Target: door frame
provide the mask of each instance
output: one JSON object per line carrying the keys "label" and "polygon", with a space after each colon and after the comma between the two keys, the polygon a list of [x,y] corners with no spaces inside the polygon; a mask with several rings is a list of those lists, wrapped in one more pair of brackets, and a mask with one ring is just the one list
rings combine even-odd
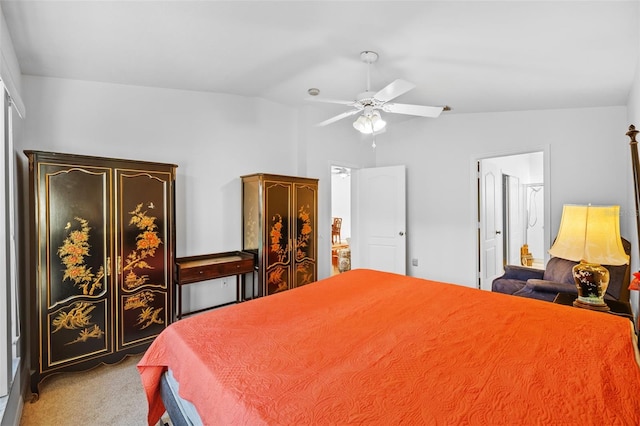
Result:
{"label": "door frame", "polygon": [[[342,167],[350,169],[352,174],[359,169],[364,168],[364,166],[339,160],[329,160],[328,163],[329,189],[329,196],[328,200],[329,208],[329,219],[333,218],[333,191],[331,182],[333,178],[332,172],[331,171],[332,167]],[[328,230],[327,234],[328,236],[328,248],[329,258],[327,274],[326,276],[329,277],[332,275],[332,259],[331,226],[327,221],[327,224],[323,224],[323,226],[327,226]],[[353,212],[351,209],[350,216],[351,229],[353,227]],[[352,203],[353,193],[350,193],[349,202],[350,206]]]}
{"label": "door frame", "polygon": [[[481,266],[478,270],[479,277],[478,288],[488,288],[488,283],[502,274],[505,247],[504,240],[504,209],[503,182],[504,176],[495,161],[491,158],[477,162],[478,210],[478,225],[479,251],[478,258]],[[482,265],[486,265],[486,270],[482,271]],[[487,213],[486,218],[481,215]],[[493,255],[489,255],[490,251]]]}
{"label": "door frame", "polygon": [[[480,238],[482,222],[480,216],[480,196],[478,164],[480,161],[498,157],[504,157],[542,152],[543,154],[543,162],[544,214],[544,222],[545,226],[544,235],[544,246],[548,248],[551,242],[551,230],[549,225],[551,222],[551,203],[550,146],[544,145],[527,149],[507,150],[482,154],[478,154],[472,157],[470,163],[470,177],[471,193],[475,195],[470,200],[470,212],[472,227],[474,231],[474,240],[476,243],[475,270],[476,280],[476,287],[481,289],[481,257],[482,243]],[[549,259],[549,255],[545,252],[544,262],[545,266]]]}
{"label": "door frame", "polygon": [[[502,262],[505,264],[512,262],[516,259],[520,260],[521,253],[514,252],[515,249],[519,250],[525,239],[523,228],[524,222],[520,220],[524,218],[522,208],[525,200],[524,196],[520,190],[525,184],[520,185],[520,177],[508,174],[502,174],[502,221],[503,251]],[[518,189],[515,203],[512,197],[513,193],[513,180],[517,180],[516,184]],[[518,240],[516,247],[512,247],[512,240]],[[511,209],[515,206],[515,212]],[[514,236],[519,236],[519,238],[514,238]]]}

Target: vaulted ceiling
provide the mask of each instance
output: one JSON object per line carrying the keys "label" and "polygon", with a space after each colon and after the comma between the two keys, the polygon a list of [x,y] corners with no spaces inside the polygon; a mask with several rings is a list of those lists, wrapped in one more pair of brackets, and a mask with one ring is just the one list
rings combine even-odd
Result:
{"label": "vaulted ceiling", "polygon": [[[242,95],[263,98],[293,106],[304,105],[309,87],[319,88],[321,97],[351,100],[366,88],[367,67],[360,59],[361,50],[378,51],[380,58],[371,68],[371,85],[374,91],[400,77],[418,86],[399,98],[398,102],[433,105],[450,105],[455,113],[624,105],[635,75],[639,46],[637,1],[246,1],[54,1],[0,1],[23,74]],[[318,105],[332,116],[341,106]]]}

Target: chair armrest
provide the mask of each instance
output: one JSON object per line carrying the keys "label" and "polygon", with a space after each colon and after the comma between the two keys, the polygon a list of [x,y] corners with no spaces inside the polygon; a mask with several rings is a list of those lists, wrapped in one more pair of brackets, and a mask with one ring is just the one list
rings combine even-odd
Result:
{"label": "chair armrest", "polygon": [[516,265],[507,265],[504,268],[505,274],[499,278],[509,279],[513,279],[522,281],[526,281],[530,279],[542,279],[544,275],[544,271],[538,269]]}
{"label": "chair armrest", "polygon": [[527,289],[539,292],[552,293],[563,293],[578,294],[576,284],[561,283],[549,281],[538,279],[529,279],[526,284]]}

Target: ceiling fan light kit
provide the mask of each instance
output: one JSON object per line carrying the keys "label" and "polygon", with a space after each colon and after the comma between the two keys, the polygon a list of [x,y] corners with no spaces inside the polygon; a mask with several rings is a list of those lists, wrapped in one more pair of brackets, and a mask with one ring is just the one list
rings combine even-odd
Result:
{"label": "ceiling fan light kit", "polygon": [[353,125],[354,128],[364,134],[369,134],[376,133],[384,129],[386,125],[386,123],[382,118],[379,111],[373,111],[369,113],[365,113],[357,118]]}
{"label": "ceiling fan light kit", "polygon": [[388,102],[413,89],[416,85],[401,79],[397,79],[376,93],[370,90],[370,65],[378,60],[379,56],[375,51],[362,51],[360,55],[361,60],[367,64],[367,87],[366,91],[358,95],[355,101],[348,101],[331,99],[313,98],[307,100],[347,105],[354,108],[317,124],[319,126],[324,126],[356,114],[362,113],[353,123],[354,128],[364,134],[374,134],[385,128],[386,122],[382,119],[381,112],[436,118],[444,111],[450,111],[449,106],[432,106],[391,103]]}

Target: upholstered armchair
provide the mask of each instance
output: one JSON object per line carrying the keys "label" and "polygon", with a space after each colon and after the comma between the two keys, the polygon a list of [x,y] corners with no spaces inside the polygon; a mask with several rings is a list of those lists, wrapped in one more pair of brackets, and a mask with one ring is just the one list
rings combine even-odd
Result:
{"label": "upholstered armchair", "polygon": [[[545,270],[513,265],[506,265],[504,274],[493,281],[492,286],[492,291],[548,301],[553,301],[558,293],[566,293],[577,294],[577,289],[572,274],[572,269],[576,262],[554,257],[549,260]],[[628,285],[630,281],[630,265],[615,266],[604,265],[610,272],[610,281],[604,299],[613,300],[629,301],[629,294]],[[622,237],[623,247],[626,253],[630,254],[631,244]]]}

